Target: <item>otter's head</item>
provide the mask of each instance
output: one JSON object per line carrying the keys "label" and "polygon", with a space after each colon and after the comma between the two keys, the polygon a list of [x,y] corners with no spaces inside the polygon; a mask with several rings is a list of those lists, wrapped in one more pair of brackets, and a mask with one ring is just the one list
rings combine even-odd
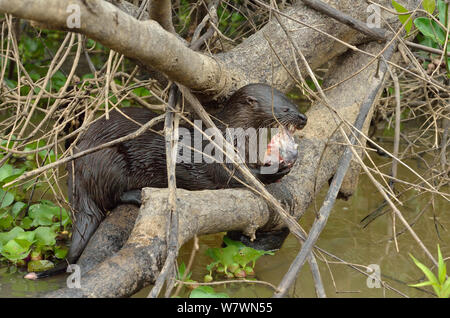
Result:
{"label": "otter's head", "polygon": [[241,88],[232,95],[225,106],[225,111],[233,114],[233,126],[261,128],[277,127],[280,125],[291,134],[298,130],[302,129],[307,123],[307,117],[298,111],[297,106],[292,102],[280,91],[266,84],[250,84]]}

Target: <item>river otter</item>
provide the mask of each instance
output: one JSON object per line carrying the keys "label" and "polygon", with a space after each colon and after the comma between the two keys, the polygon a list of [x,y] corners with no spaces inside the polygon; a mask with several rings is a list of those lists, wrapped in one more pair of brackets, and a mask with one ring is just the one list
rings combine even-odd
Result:
{"label": "river otter", "polygon": [[[76,159],[67,165],[68,175],[68,195],[72,210],[73,230],[71,246],[66,261],[45,272],[27,274],[26,278],[42,278],[64,271],[68,263],[75,263],[83,251],[90,238],[104,218],[106,213],[122,203],[134,203],[140,206],[140,190],[144,187],[167,187],[167,177],[165,155],[165,143],[164,136],[148,131],[138,137],[109,148]],[[222,111],[218,112],[216,124],[223,134],[227,126],[246,129],[251,127],[256,128],[271,127],[280,125],[291,134],[297,129],[302,129],[307,121],[306,116],[300,113],[297,108],[283,93],[265,84],[250,84],[236,91],[225,103]],[[144,124],[158,115],[148,110],[136,108],[126,108],[121,111],[133,120],[133,122],[118,111],[111,111],[109,120],[102,118],[93,123],[76,144],[75,153],[106,143],[136,131],[140,127],[136,123]],[[220,163],[192,162],[176,163],[176,187],[192,190],[197,190],[242,187],[244,185],[230,176]],[[280,164],[277,170],[269,174],[263,174],[254,165],[250,171],[265,184],[277,181],[289,172],[292,165]],[[162,123],[152,128],[157,131],[163,128]],[[241,174],[235,171],[235,175],[242,180]],[[193,131],[191,126],[185,125],[188,130]],[[231,169],[233,165],[227,164]]]}

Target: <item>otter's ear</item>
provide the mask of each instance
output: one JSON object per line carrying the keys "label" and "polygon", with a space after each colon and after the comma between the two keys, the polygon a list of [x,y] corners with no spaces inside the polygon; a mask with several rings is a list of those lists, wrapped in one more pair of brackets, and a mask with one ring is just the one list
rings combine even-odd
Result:
{"label": "otter's ear", "polygon": [[256,107],[258,104],[258,102],[256,98],[252,96],[247,96],[245,97],[246,99],[246,103],[251,106]]}

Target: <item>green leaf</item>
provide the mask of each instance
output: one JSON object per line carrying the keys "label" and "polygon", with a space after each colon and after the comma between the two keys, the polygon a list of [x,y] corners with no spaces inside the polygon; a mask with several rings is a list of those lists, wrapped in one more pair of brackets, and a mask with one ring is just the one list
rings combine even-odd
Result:
{"label": "green leaf", "polygon": [[438,277],[440,285],[443,285],[445,281],[446,275],[446,266],[444,262],[442,254],[438,243]]}
{"label": "green leaf", "polygon": [[15,140],[16,140],[16,136],[14,135],[9,139],[11,139],[9,143],[7,139],[0,139],[1,140],[0,144],[2,144],[0,145],[9,149],[11,149]]}
{"label": "green leaf", "polygon": [[446,32],[441,28],[437,22],[433,20],[432,22],[431,20],[432,26],[436,34],[438,41],[441,43],[442,47],[445,43]]}
{"label": "green leaf", "polygon": [[34,70],[31,70],[29,73],[30,78],[34,81],[37,81],[43,76]]}
{"label": "green leaf", "polygon": [[231,239],[226,236],[224,236],[223,239],[224,243],[228,246],[235,246],[239,248],[239,249],[245,247],[245,246],[242,242],[238,241],[231,240]]}
{"label": "green leaf", "polygon": [[8,176],[3,179],[2,181],[3,183],[7,183],[14,180],[15,179],[23,174],[23,172],[27,169],[24,167],[22,168],[13,169],[12,173]]}
{"label": "green leaf", "polygon": [[57,91],[62,87],[65,85],[67,79],[65,75],[60,71],[57,71],[51,80],[51,83],[54,89]]}
{"label": "green leaf", "polygon": [[435,10],[436,6],[435,0],[423,0],[422,4],[424,8],[428,13],[433,14],[434,10]]}
{"label": "green leaf", "polygon": [[33,221],[30,217],[27,216],[22,219],[20,223],[20,227],[24,229],[30,229],[31,227],[31,225]]}
{"label": "green leaf", "polygon": [[215,267],[220,263],[218,261],[214,261],[216,262],[213,262],[207,265],[206,268],[210,273],[214,268]]}
{"label": "green leaf", "polygon": [[419,17],[414,20],[414,23],[421,33],[427,37],[428,37],[435,40],[437,42],[432,28],[430,19],[423,17]]}
{"label": "green leaf", "polygon": [[243,247],[239,252],[239,254],[234,257],[234,260],[239,263],[244,268],[247,263],[252,262],[253,267],[254,266],[257,259],[266,254],[273,255],[273,252],[258,250],[248,247]]}
{"label": "green leaf", "polygon": [[[186,267],[185,263],[183,262],[179,265],[178,272],[179,276],[178,277],[179,280],[183,280],[183,276],[185,275]],[[190,272],[186,274],[186,277],[184,277],[184,281],[185,281],[189,280],[192,274],[191,272]]]}
{"label": "green leaf", "polygon": [[232,15],[231,21],[234,22],[236,22],[241,21],[245,19],[242,15],[236,12],[235,11]]}
{"label": "green leaf", "polygon": [[[413,25],[413,22],[411,18],[410,20],[411,15],[409,14],[407,15],[400,15],[398,16],[400,21],[405,27],[405,29],[409,35]],[[408,10],[394,0],[392,0],[392,4],[398,13],[404,13],[408,12]],[[409,22],[408,20],[409,18]]]}
{"label": "green leaf", "polygon": [[421,33],[425,36],[431,38],[434,42],[438,43],[439,42],[442,46],[445,42],[445,36],[446,34],[442,28],[441,29],[435,20],[431,21],[430,19],[422,17],[421,17],[414,19],[414,23]]}
{"label": "green leaf", "polygon": [[42,200],[41,203],[32,205],[30,206],[28,215],[33,221],[31,226],[38,226],[42,225],[45,226],[49,226],[53,224],[55,219],[59,220],[61,212],[62,219],[62,223],[65,227],[70,221],[66,210],[54,204],[50,201]]}
{"label": "green leaf", "polygon": [[8,232],[0,233],[0,243],[4,245],[5,244],[9,241],[14,239],[15,238],[21,233],[25,232],[23,229],[17,226],[18,227],[15,227]]}
{"label": "green leaf", "polygon": [[234,261],[234,257],[238,252],[239,251],[238,247],[234,246],[228,246],[226,247],[221,249],[221,260],[220,258],[221,263],[227,268],[236,261]]}
{"label": "green leaf", "polygon": [[37,39],[32,38],[30,37],[26,37],[24,40],[24,42],[26,50],[32,53],[36,51],[38,48],[38,46]]}
{"label": "green leaf", "polygon": [[13,225],[14,219],[7,210],[2,214],[0,214],[0,230],[3,230],[8,229]]}
{"label": "green leaf", "polygon": [[92,79],[96,77],[91,73],[89,73],[84,75],[83,75],[81,79],[82,80],[88,79]]}
{"label": "green leaf", "polygon": [[[438,43],[431,38],[423,36],[424,35],[418,34],[421,35],[422,39],[419,40],[420,45],[421,44],[429,47],[438,49],[439,47]],[[425,52],[424,57],[429,56]],[[420,51],[423,52],[425,51]],[[418,37],[419,39],[419,36]]]}
{"label": "green leaf", "polygon": [[0,189],[0,208],[4,208],[9,206],[10,205],[14,202],[14,195],[11,193],[2,189]]}
{"label": "green leaf", "polygon": [[438,0],[437,3],[439,14],[439,19],[442,24],[445,25],[445,17],[446,5],[444,1],[442,0]]}
{"label": "green leaf", "polygon": [[8,87],[8,88],[13,89],[17,87],[17,81],[6,79],[4,79]]}
{"label": "green leaf", "polygon": [[15,239],[11,240],[2,247],[1,254],[9,260],[12,261],[18,261],[23,259],[26,258],[31,250],[29,248],[31,244],[25,240],[20,240]]}
{"label": "green leaf", "polygon": [[68,248],[66,247],[56,247],[55,250],[55,257],[59,259],[64,259],[66,256],[68,252]]}
{"label": "green leaf", "polygon": [[32,226],[41,226],[39,225],[48,226],[52,224],[53,224],[53,217],[56,213],[54,207],[51,207],[45,204],[35,204],[30,206],[29,211],[29,216],[32,220],[33,218]]}
{"label": "green leaf", "polygon": [[223,293],[216,293],[212,287],[208,286],[199,286],[192,291],[189,298],[226,298],[230,297],[227,294]]}
{"label": "green leaf", "polygon": [[425,282],[415,284],[411,284],[407,286],[414,287],[420,287],[429,286],[433,284],[429,281],[425,281]]}
{"label": "green leaf", "polygon": [[15,238],[15,240],[19,240],[24,242],[24,244],[28,244],[28,247],[35,242],[35,233],[32,231],[24,231],[26,232],[19,233]]}
{"label": "green leaf", "polygon": [[35,141],[30,143],[25,146],[25,150],[28,151],[34,150],[38,148],[44,147],[46,144],[47,143],[43,140],[38,140],[40,141]]}
{"label": "green leaf", "polygon": [[34,232],[36,235],[36,243],[39,245],[47,245],[54,246],[56,243],[56,239],[55,239],[57,235],[50,227],[46,227],[42,226],[34,230]]}
{"label": "green leaf", "polygon": [[218,248],[208,248],[205,253],[205,254],[213,259],[213,260],[218,261],[220,260],[221,256],[220,249]]}
{"label": "green leaf", "polygon": [[133,93],[139,97],[141,97],[150,96],[151,94],[149,90],[144,87],[139,87],[134,89],[133,88]]}
{"label": "green leaf", "polygon": [[450,277],[444,284],[441,289],[440,297],[445,298],[449,298],[450,296]]}
{"label": "green leaf", "polygon": [[420,268],[425,275],[432,284],[437,286],[439,285],[439,283],[436,277],[431,271],[431,270],[427,268],[424,264],[421,263],[410,254],[410,256],[413,260],[415,262],[416,266]]}
{"label": "green leaf", "polygon": [[26,204],[24,202],[18,201],[19,202],[15,202],[11,209],[11,212],[14,217],[15,219],[21,211],[26,207]]}
{"label": "green leaf", "polygon": [[0,182],[1,182],[6,178],[12,175],[14,170],[13,166],[8,164],[4,164],[1,168],[0,166]]}

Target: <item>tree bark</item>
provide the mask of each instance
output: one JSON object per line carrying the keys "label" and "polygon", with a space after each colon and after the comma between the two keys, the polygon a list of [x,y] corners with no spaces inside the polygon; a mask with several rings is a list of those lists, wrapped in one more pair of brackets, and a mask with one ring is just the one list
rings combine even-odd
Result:
{"label": "tree bark", "polygon": [[[186,47],[184,42],[152,20],[140,21],[106,1],[98,0],[74,0],[69,3],[79,5],[81,16],[81,28],[68,29],[67,20],[70,14],[67,10],[68,2],[57,0],[0,0],[0,12],[10,13],[17,17],[37,21],[49,28],[81,33],[126,56],[140,61],[144,64],[165,74],[169,79],[180,83],[194,91],[212,98],[227,97],[237,89],[249,83],[268,83],[285,92],[289,91],[295,83],[287,71],[295,69],[295,58],[300,65],[300,59],[291,55],[290,44],[278,22],[273,20],[238,46],[228,52],[210,56],[195,52]],[[281,18],[282,22],[291,33],[292,37],[307,59],[313,69],[318,67],[356,45],[367,42],[369,38],[323,14],[308,7],[301,1],[297,1],[294,5],[286,10]],[[364,1],[344,0],[326,0],[328,4],[360,21],[366,21],[371,12],[367,12],[368,5]],[[395,29],[400,25],[397,16],[381,11],[383,20]],[[415,8],[419,0],[399,1],[408,8]],[[391,0],[378,0],[378,4],[389,7]],[[349,43],[347,46],[326,34],[331,34],[342,41]],[[276,57],[268,42],[269,40],[283,64]],[[120,6],[121,9],[129,8],[130,4]],[[301,64],[301,71],[306,69]]]}
{"label": "tree bark", "polygon": [[[121,250],[82,276],[80,289],[64,289],[45,295],[49,297],[119,297],[130,296],[144,286],[153,283],[163,265],[166,255],[166,219],[168,191],[164,189],[143,189],[143,203],[130,237]],[[339,120],[325,105],[318,103],[308,112],[309,122],[307,126],[297,138],[300,152],[299,157],[292,171],[279,182],[268,186],[268,190],[289,208],[296,218],[302,215],[320,189],[333,175],[342,152],[343,137],[336,130]],[[192,191],[177,189],[177,207],[180,221],[179,228],[179,242],[180,246],[196,235],[235,230],[242,231],[250,237],[256,229],[264,227],[278,229],[284,226],[270,210],[265,201],[253,192],[241,189]],[[384,73],[376,77],[377,65],[373,63],[361,73],[328,92],[329,99],[335,102],[334,107],[344,119],[353,122],[359,111],[359,107],[366,97],[368,87],[376,85],[384,78]],[[337,66],[324,85],[329,86],[347,77],[367,64],[370,59],[363,54],[352,52],[339,59]],[[375,54],[383,49],[383,45],[371,43],[361,47]],[[91,253],[99,247],[88,246],[84,254]],[[95,235],[103,235],[100,229]],[[371,114],[366,121],[370,121]]]}

